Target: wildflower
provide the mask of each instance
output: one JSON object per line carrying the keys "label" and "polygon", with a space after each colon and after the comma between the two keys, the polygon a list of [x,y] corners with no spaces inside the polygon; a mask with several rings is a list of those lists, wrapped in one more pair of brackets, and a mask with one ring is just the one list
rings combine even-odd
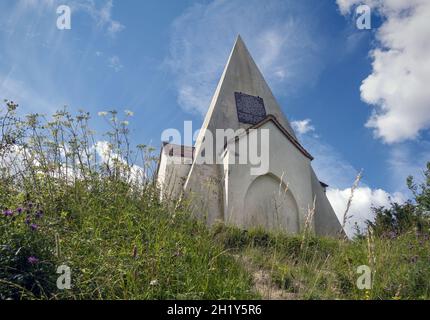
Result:
{"label": "wildflower", "polygon": [[29,256],[31,257],[28,257],[27,261],[31,264],[33,265],[38,263],[39,261],[39,259],[33,256]]}
{"label": "wildflower", "polygon": [[3,215],[7,217],[8,216],[12,216],[13,215],[13,211],[7,209],[3,211]]}
{"label": "wildflower", "polygon": [[121,124],[125,126],[128,126],[129,124],[129,122],[127,121],[122,121]]}
{"label": "wildflower", "polygon": [[6,100],[7,108],[8,108],[8,112],[12,112],[15,111],[18,106],[18,104],[17,104],[12,101],[10,101]]}
{"label": "wildflower", "polygon": [[31,221],[30,216],[27,215],[25,221],[24,220],[25,224],[30,225]]}
{"label": "wildflower", "polygon": [[103,111],[99,112],[98,111],[98,116],[101,116],[102,117],[107,115],[107,112]]}
{"label": "wildflower", "polygon": [[418,260],[418,256],[416,254],[414,257],[413,255],[410,259],[410,263],[411,263],[415,264]]}
{"label": "wildflower", "polygon": [[135,113],[129,110],[126,110],[124,111],[127,116],[133,116],[134,114]]}
{"label": "wildflower", "polygon": [[30,229],[33,231],[36,231],[38,229],[38,225],[33,223],[33,224],[30,225]]}
{"label": "wildflower", "polygon": [[38,219],[41,218],[43,215],[43,211],[42,210],[38,210],[35,215],[37,219],[38,217]]}
{"label": "wildflower", "polygon": [[158,281],[159,280],[155,279],[150,282],[150,286],[154,286],[158,285]]}
{"label": "wildflower", "polygon": [[178,257],[182,256],[182,252],[178,249],[172,256],[173,257]]}
{"label": "wildflower", "polygon": [[20,206],[19,208],[16,209],[16,212],[19,214],[21,214],[23,210]]}
{"label": "wildflower", "polygon": [[364,296],[365,300],[370,300],[370,290],[365,290],[365,298]]}

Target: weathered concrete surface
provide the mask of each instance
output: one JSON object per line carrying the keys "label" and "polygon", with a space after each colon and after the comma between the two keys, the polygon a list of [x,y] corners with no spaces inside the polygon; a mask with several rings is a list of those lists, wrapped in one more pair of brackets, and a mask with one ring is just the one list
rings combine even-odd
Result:
{"label": "weathered concrete surface", "polygon": [[323,188],[320,183],[315,173],[311,167],[312,188],[315,198],[316,205],[315,206],[315,213],[314,218],[315,232],[317,235],[328,236],[339,236],[344,234],[342,227],[331,205],[327,198]]}
{"label": "weathered concrete surface", "polygon": [[157,179],[162,199],[176,199],[182,196],[183,187],[190,170],[192,162],[192,148],[188,148],[188,154],[185,158],[183,152],[181,153],[182,146],[168,144],[164,144],[161,151],[157,173]]}
{"label": "weathered concrete surface", "polygon": [[[177,196],[183,192],[194,203],[194,212],[198,215],[206,218],[209,224],[219,220],[245,228],[260,226],[270,230],[281,229],[291,233],[296,233],[303,230],[306,219],[315,199],[315,214],[309,225],[319,235],[337,235],[341,230],[341,226],[311,166],[312,158],[300,144],[287,119],[283,114],[271,91],[240,37],[238,37],[217,87],[195,145],[192,165],[169,165],[165,158],[170,156],[162,151],[159,169],[158,182],[167,191]],[[247,139],[251,131],[269,130],[270,134],[269,145],[269,168],[257,176],[250,174],[252,164],[239,164],[236,158],[240,156],[239,144],[242,139]],[[263,98],[267,119],[254,126],[239,122],[236,108],[235,91]],[[231,129],[235,131],[242,128],[247,131],[239,138],[216,144],[209,150],[205,138],[209,130],[215,136],[216,129]],[[213,164],[199,164],[207,155],[211,155]],[[170,183],[173,178],[180,177],[183,182],[183,190],[177,182]]]}
{"label": "weathered concrete surface", "polygon": [[[251,164],[228,164],[224,166],[225,174],[228,178],[225,181],[226,198],[225,209],[225,221],[245,227],[262,226],[268,229],[282,229],[295,233],[302,229],[309,208],[313,203],[312,193],[310,160],[303,155],[283,134],[273,122],[269,121],[256,130],[260,131],[264,129],[270,130],[270,137],[269,144],[270,148],[269,167],[265,173],[259,176],[250,175]],[[240,138],[236,143],[235,151],[239,150]]]}

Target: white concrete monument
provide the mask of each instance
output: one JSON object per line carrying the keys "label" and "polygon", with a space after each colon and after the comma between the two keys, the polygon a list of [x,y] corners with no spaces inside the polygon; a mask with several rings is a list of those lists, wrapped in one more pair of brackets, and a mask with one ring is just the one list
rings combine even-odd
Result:
{"label": "white concrete monument", "polygon": [[318,235],[340,235],[342,228],[325,194],[326,185],[318,180],[311,166],[312,156],[303,148],[258,68],[239,35],[236,41],[214,95],[194,146],[186,146],[163,142],[157,174],[157,179],[163,198],[171,199],[185,197],[189,199],[196,214],[207,219],[209,224],[219,221],[245,228],[263,227],[268,230],[283,230],[288,233],[294,234],[303,230],[306,224]]}

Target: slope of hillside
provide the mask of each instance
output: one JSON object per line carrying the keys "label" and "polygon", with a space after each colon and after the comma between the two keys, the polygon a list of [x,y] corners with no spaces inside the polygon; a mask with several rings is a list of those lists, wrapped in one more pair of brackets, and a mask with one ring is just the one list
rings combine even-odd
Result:
{"label": "slope of hillside", "polygon": [[[221,225],[209,229],[201,222],[192,219],[186,211],[181,209],[172,210],[151,199],[155,196],[148,190],[139,195],[127,192],[127,188],[107,183],[98,190],[86,191],[74,185],[56,200],[60,208],[44,210],[41,202],[27,202],[11,215],[3,214],[0,220],[1,261],[0,268],[0,298],[85,299],[251,299],[255,298],[276,299],[428,299],[430,290],[429,241],[422,236],[411,233],[396,239],[364,239],[353,241],[265,233],[261,230],[247,231]],[[370,265],[374,282],[371,290],[360,290],[356,284],[360,274],[356,271],[360,265]],[[59,290],[56,286],[57,277],[56,268],[64,264],[71,268],[71,290]],[[19,207],[11,203],[20,198],[19,194],[9,201],[9,208]]]}
{"label": "slope of hillside", "polygon": [[[317,238],[310,232],[293,236],[256,230],[244,230],[220,224],[210,227],[193,217],[186,202],[174,201],[159,202],[159,193],[153,182],[154,157],[149,146],[139,146],[133,154],[128,143],[126,125],[119,120],[116,112],[111,112],[111,130],[108,134],[103,157],[96,153],[100,146],[88,127],[89,114],[81,113],[74,117],[65,110],[58,112],[49,122],[37,115],[30,115],[24,120],[16,117],[16,104],[7,101],[5,108],[0,110],[0,256],[0,299],[300,299],[428,299],[430,295],[430,243],[427,223],[414,213],[418,207],[410,204],[392,211],[379,211],[374,227],[376,234],[370,233],[353,240]],[[417,203],[427,209],[430,191],[428,187],[417,193]],[[370,280],[363,279],[363,266],[369,270]],[[132,160],[142,156],[143,161],[137,167]],[[430,187],[430,164],[427,179]],[[385,230],[395,230],[386,236]],[[70,269],[70,289],[67,278]],[[395,220],[392,213],[400,213]]]}

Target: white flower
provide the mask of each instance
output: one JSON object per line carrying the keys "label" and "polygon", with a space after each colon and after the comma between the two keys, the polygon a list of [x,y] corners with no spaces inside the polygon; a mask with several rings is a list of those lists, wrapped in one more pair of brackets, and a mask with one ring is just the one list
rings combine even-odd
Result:
{"label": "white flower", "polygon": [[129,125],[129,122],[127,121],[122,121],[121,124],[125,126]]}
{"label": "white flower", "polygon": [[155,279],[150,282],[150,286],[154,286],[158,285],[158,280]]}
{"label": "white flower", "polygon": [[127,116],[133,116],[134,114],[135,113],[129,110],[126,110],[124,111]]}
{"label": "white flower", "polygon": [[98,116],[106,116],[107,114],[107,112],[103,111],[99,112],[98,111]]}

